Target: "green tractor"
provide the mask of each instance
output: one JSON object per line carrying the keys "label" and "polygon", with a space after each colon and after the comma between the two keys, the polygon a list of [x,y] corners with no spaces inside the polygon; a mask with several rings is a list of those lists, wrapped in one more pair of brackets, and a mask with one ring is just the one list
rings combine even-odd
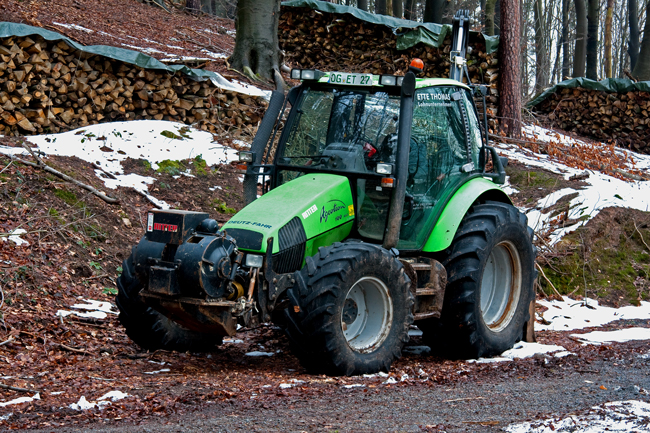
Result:
{"label": "green tractor", "polygon": [[[241,328],[272,321],[285,329],[295,354],[310,372],[338,375],[354,375],[388,370],[409,338],[409,329],[415,321],[432,349],[458,357],[492,356],[511,348],[516,341],[532,338],[535,269],[535,251],[525,215],[516,209],[499,185],[505,182],[504,160],[487,144],[485,124],[480,123],[473,97],[485,95],[480,88],[462,84],[468,17],[463,12],[455,16],[451,79],[417,78],[419,68],[413,67],[403,76],[294,70],[290,74],[302,83],[287,94],[275,92],[249,152],[240,152],[240,160],[247,164],[244,187],[248,205],[221,227],[205,213],[156,209],[148,213],[147,232],[124,263],[116,300],[122,322],[130,338],[145,349],[208,350]],[[258,180],[263,179],[263,194],[258,196]]]}

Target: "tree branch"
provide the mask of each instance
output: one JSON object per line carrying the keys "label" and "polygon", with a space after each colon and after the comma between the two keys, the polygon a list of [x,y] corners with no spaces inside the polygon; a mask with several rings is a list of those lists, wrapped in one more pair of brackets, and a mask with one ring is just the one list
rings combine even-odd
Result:
{"label": "tree branch", "polygon": [[33,389],[28,389],[17,387],[15,387],[7,385],[0,383],[0,388],[22,392],[35,393],[40,393],[41,391]]}
{"label": "tree branch", "polygon": [[6,155],[14,161],[19,162],[23,164],[42,169],[82,188],[94,194],[109,204],[114,204],[119,203],[118,199],[111,197],[89,185],[83,183],[65,174],[58,171],[44,163],[44,161],[31,149],[23,143],[23,145],[38,162],[39,163],[35,163],[21,159],[13,155]]}

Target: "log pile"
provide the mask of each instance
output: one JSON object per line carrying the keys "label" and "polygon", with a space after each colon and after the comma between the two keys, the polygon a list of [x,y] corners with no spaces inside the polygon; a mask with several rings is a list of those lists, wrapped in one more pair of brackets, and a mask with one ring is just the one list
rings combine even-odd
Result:
{"label": "log pile", "polygon": [[233,127],[240,129],[242,124],[256,126],[263,114],[266,100],[219,89],[209,81],[197,82],[179,73],[172,75],[166,71],[149,70],[108,58],[79,52],[62,41],[53,42],[34,37],[12,37],[0,39],[0,135],[24,135],[63,131],[107,121],[143,119],[169,120],[191,124],[213,133],[222,133]]}
{"label": "log pile", "polygon": [[[449,55],[451,48],[451,36],[446,37],[441,48],[436,48],[420,43],[406,50],[400,51],[396,49],[397,38],[388,27],[365,22],[350,15],[345,15],[325,13],[307,8],[282,8],[279,27],[279,39],[281,48],[284,52],[286,63],[295,68],[315,68],[325,71],[338,71],[404,75],[412,59],[417,57],[423,59],[425,66],[423,76],[448,78],[450,66]],[[469,41],[470,53],[467,59],[469,75],[473,84],[484,84],[489,86],[489,94],[487,98],[488,112],[491,127],[495,126],[497,116],[499,67],[496,52],[487,54],[483,37],[473,34]]]}
{"label": "log pile", "polygon": [[614,141],[618,146],[625,147],[650,155],[650,93],[637,91],[622,93],[610,93],[582,88],[560,89],[533,108],[536,113],[542,114],[542,121],[550,125],[585,136],[604,141]]}

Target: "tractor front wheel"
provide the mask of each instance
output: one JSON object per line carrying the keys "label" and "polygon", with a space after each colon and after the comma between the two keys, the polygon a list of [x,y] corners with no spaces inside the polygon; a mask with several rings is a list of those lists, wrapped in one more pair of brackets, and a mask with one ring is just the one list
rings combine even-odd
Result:
{"label": "tractor front wheel", "polygon": [[174,322],[157,311],[145,305],[140,299],[138,295],[144,287],[135,274],[135,270],[133,262],[133,254],[127,259],[123,261],[122,272],[117,281],[118,293],[116,297],[116,304],[120,312],[119,319],[125,329],[128,336],[137,344],[144,349],[149,350],[163,349],[168,350],[202,352],[213,350],[215,346],[222,343],[222,336],[207,334],[191,331]]}
{"label": "tractor front wheel", "polygon": [[401,356],[401,350],[408,337],[409,326],[413,321],[412,311],[413,297],[409,290],[410,281],[404,272],[402,265],[391,252],[374,245],[357,242],[348,242],[321,248],[316,256],[307,258],[305,267],[296,274],[296,285],[287,292],[292,305],[287,309],[288,322],[287,331],[292,342],[292,348],[304,366],[312,372],[336,375],[355,375],[389,370],[392,362]]}
{"label": "tractor front wheel", "polygon": [[418,324],[424,333],[425,341],[443,347],[433,347],[456,357],[471,358],[495,356],[511,348],[516,342],[522,340],[525,327],[529,319],[529,305],[534,299],[534,281],[536,274],[534,269],[535,251],[532,242],[532,230],[528,229],[526,216],[511,205],[497,202],[489,202],[473,206],[464,218],[443,263],[447,271],[448,279],[441,319]]}

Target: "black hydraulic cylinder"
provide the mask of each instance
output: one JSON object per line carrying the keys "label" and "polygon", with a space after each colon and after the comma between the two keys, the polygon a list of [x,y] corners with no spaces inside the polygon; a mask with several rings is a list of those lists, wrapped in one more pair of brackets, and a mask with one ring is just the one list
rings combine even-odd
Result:
{"label": "black hydraulic cylinder", "polygon": [[408,175],[408,165],[410,145],[411,129],[413,117],[413,103],[414,97],[416,76],[412,71],[408,71],[405,76],[402,83],[401,94],[400,113],[398,127],[398,140],[396,156],[396,168],[395,179],[389,211],[388,222],[383,244],[384,248],[389,249],[394,248],[398,243],[406,190],[406,182]]}

